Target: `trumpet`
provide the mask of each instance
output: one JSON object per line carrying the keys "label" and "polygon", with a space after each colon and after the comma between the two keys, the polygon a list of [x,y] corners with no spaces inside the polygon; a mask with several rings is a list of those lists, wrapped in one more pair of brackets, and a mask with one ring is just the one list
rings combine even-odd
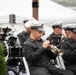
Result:
{"label": "trumpet", "polygon": [[64,55],[64,51],[59,49],[55,46],[54,45],[50,45],[50,48],[49,49],[54,53],[58,53],[58,55],[62,55],[60,56]]}
{"label": "trumpet", "polygon": [[63,58],[62,59],[62,55],[64,55],[64,51],[59,49],[54,45],[49,43],[50,44],[47,48],[55,54],[57,54],[57,55],[56,59],[57,63],[55,66],[62,69],[66,69]]}
{"label": "trumpet", "polygon": [[54,53],[55,55],[57,52],[56,62],[57,60],[57,66],[56,64],[57,67],[62,69],[66,69],[63,58],[62,59],[62,55],[64,55],[64,51],[57,48],[55,45],[51,44],[48,46],[48,49]]}

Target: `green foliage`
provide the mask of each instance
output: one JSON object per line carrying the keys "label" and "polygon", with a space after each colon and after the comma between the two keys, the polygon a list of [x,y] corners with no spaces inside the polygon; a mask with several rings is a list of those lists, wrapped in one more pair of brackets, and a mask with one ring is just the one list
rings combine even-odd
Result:
{"label": "green foliage", "polygon": [[0,41],[0,75],[7,75],[7,68],[6,63],[4,57],[4,51],[5,49],[2,43]]}

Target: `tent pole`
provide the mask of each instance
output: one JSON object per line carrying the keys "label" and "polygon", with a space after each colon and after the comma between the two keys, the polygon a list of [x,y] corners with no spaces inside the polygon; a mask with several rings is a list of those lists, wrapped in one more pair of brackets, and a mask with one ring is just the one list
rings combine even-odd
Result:
{"label": "tent pole", "polygon": [[33,16],[37,21],[38,19],[38,12],[39,4],[39,0],[32,0],[32,4]]}

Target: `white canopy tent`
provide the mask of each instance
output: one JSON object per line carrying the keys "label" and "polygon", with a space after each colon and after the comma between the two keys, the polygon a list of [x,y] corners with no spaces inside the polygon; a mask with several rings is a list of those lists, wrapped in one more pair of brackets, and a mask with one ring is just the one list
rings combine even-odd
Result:
{"label": "white canopy tent", "polygon": [[[65,23],[75,23],[76,21],[76,11],[73,10],[60,5],[50,0],[38,0],[40,1],[39,4],[39,20],[42,21],[46,22],[47,23],[52,23],[58,21],[63,21]],[[14,14],[18,17],[32,18],[32,0],[0,0],[0,19],[1,21],[2,17],[10,14]]]}
{"label": "white canopy tent", "polygon": [[23,17],[32,17],[32,0],[0,0],[0,16],[5,16],[10,14],[14,14],[20,17],[20,16]]}
{"label": "white canopy tent", "polygon": [[65,23],[76,23],[76,11],[73,10],[65,7],[54,2],[50,0],[40,0],[39,9],[39,20],[42,21],[47,22],[45,23],[50,23],[58,21],[63,21]]}

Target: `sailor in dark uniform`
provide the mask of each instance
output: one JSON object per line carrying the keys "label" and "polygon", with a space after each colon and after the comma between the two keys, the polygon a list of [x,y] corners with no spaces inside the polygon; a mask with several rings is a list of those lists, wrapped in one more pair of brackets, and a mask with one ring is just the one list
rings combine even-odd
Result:
{"label": "sailor in dark uniform", "polygon": [[61,42],[60,41],[62,34],[62,22],[60,21],[61,22],[57,22],[53,24],[52,25],[53,31],[52,35],[51,33],[49,37],[47,37],[47,41],[48,39],[51,43],[52,44],[56,46],[59,46],[57,45]]}
{"label": "sailor in dark uniform", "polygon": [[69,26],[71,26],[71,24],[68,24],[63,26],[64,34],[64,35],[61,40],[59,45],[60,45],[68,39],[66,38],[69,38],[70,31]]}
{"label": "sailor in dark uniform", "polygon": [[26,42],[24,42],[23,50],[23,54],[26,59],[28,63],[31,75],[74,75],[72,71],[71,73],[71,71],[58,68],[54,65],[56,64],[52,62],[52,59],[55,59],[57,55],[57,54],[52,52],[49,48],[50,47],[51,49],[50,45],[50,41],[48,40],[47,40],[43,42],[44,41],[40,38],[43,36],[44,32],[44,26],[43,25],[45,24],[39,23],[35,24],[32,24],[31,28],[31,32],[30,36]]}
{"label": "sailor in dark uniform", "polygon": [[34,23],[39,21],[36,20],[30,20],[25,22],[24,20],[24,23],[25,31],[23,31],[17,35],[20,41],[20,43],[21,47],[26,40],[27,40],[30,35],[30,23]]}
{"label": "sailor in dark uniform", "polygon": [[60,49],[64,50],[64,54],[63,57],[65,61],[66,68],[72,71],[76,74],[76,25],[71,24],[73,25],[69,26],[69,28],[68,28],[70,32],[69,34],[69,38],[67,38],[65,42],[64,42],[60,45]]}
{"label": "sailor in dark uniform", "polygon": [[[34,24],[38,22],[37,20],[33,19],[32,20],[26,21],[24,21],[24,23],[25,31],[23,31],[17,35],[20,41],[20,45],[22,46],[23,49],[23,43],[29,38],[30,34],[30,24],[33,23],[34,23]],[[24,64],[23,66],[23,61],[22,60],[20,62],[21,64],[20,69],[23,70],[21,71],[25,73]]]}

